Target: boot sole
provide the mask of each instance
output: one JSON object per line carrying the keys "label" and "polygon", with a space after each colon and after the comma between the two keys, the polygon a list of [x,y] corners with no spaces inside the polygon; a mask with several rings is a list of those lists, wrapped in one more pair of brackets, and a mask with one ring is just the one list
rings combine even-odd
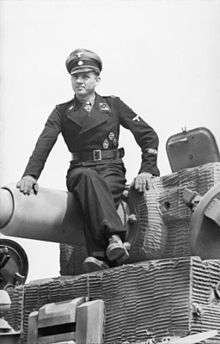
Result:
{"label": "boot sole", "polygon": [[112,248],[110,244],[106,251],[106,254],[109,261],[115,261],[113,260],[119,261],[117,260],[122,261],[126,260],[129,256],[129,254],[125,246],[123,244],[121,247],[121,245],[117,247],[117,246]]}
{"label": "boot sole", "polygon": [[94,262],[90,261],[87,261],[83,263],[83,268],[84,272],[88,273],[97,271],[101,271],[109,268],[109,266],[108,265],[104,263],[99,265]]}

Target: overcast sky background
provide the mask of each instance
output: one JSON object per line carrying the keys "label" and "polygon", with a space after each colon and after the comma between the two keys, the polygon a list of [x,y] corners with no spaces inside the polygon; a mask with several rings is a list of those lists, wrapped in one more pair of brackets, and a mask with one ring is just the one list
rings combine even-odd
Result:
{"label": "overcast sky background", "polygon": [[[65,60],[71,51],[79,47],[90,49],[98,53],[103,60],[102,81],[97,90],[101,95],[117,95],[154,127],[160,138],[158,164],[162,175],[169,174],[170,170],[165,147],[167,139],[184,128],[190,129],[201,126],[209,128],[215,135],[218,145],[220,144],[220,121],[219,117],[220,97],[220,1],[143,1],[112,1],[73,1],[30,1],[1,0],[0,5],[0,112],[1,119],[0,138],[0,185],[18,181],[22,174],[37,138],[41,131],[45,121],[55,105],[71,99],[73,95],[71,88],[70,79],[65,67]],[[57,276],[59,272],[59,245],[18,239],[28,254],[30,265],[29,280]],[[39,181],[40,186],[58,189],[65,189],[65,178],[70,156],[60,136],[51,154]],[[127,169],[127,178],[129,183],[138,171],[140,164],[140,150],[130,133],[122,128],[120,144],[126,148],[125,162]]]}

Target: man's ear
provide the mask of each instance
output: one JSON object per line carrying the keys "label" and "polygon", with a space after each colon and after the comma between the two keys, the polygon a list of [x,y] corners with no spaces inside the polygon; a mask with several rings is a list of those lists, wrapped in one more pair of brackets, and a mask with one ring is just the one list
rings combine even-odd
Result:
{"label": "man's ear", "polygon": [[101,80],[101,79],[100,75],[97,75],[96,77],[97,85]]}

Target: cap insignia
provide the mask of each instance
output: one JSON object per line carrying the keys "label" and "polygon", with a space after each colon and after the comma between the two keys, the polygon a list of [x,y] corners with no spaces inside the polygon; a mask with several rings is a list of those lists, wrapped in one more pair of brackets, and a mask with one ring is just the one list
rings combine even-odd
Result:
{"label": "cap insignia", "polygon": [[78,63],[79,66],[83,65],[83,61],[80,60]]}
{"label": "cap insignia", "polygon": [[76,54],[77,58],[79,58],[80,59],[83,54],[84,53],[80,52]]}

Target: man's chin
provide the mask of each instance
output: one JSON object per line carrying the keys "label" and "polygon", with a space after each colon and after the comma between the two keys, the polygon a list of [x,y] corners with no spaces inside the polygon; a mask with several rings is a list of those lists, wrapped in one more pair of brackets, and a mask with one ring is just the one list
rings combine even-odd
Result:
{"label": "man's chin", "polygon": [[86,96],[87,94],[88,93],[84,90],[76,90],[75,92],[76,96]]}

